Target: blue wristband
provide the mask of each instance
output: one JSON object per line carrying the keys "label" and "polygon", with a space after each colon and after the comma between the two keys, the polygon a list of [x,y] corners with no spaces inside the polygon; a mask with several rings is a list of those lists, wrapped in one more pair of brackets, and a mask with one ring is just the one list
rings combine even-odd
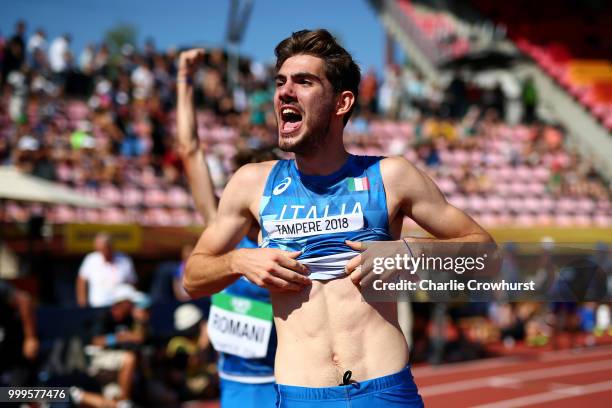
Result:
{"label": "blue wristband", "polygon": [[105,336],[105,340],[106,346],[112,346],[116,344],[117,343],[117,339],[115,335],[113,334],[109,334]]}

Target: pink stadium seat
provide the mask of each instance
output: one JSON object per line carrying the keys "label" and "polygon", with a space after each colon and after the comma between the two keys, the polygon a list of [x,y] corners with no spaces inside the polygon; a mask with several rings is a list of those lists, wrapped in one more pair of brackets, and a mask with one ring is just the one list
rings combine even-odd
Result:
{"label": "pink stadium seat", "polygon": [[406,159],[413,163],[414,162],[417,160],[417,156],[415,151],[413,149],[409,148],[405,153],[404,156]]}
{"label": "pink stadium seat", "polygon": [[612,218],[609,214],[601,213],[596,213],[594,217],[593,216],[593,221],[596,226],[599,227],[605,228],[612,227]]}
{"label": "pink stadium seat", "polygon": [[501,167],[498,172],[498,176],[500,180],[506,181],[510,181],[514,179],[514,171],[512,167],[507,165],[502,167]]}
{"label": "pink stadium seat", "polygon": [[525,210],[530,212],[531,213],[538,213],[539,211],[540,205],[540,201],[535,198],[531,197],[529,197],[524,200],[524,208]]}
{"label": "pink stadium seat", "polygon": [[72,168],[68,165],[64,163],[59,163],[61,164],[56,165],[56,173],[59,181],[64,183],[68,183],[72,181],[73,179],[73,173]]}
{"label": "pink stadium seat", "polygon": [[173,225],[184,226],[188,226],[193,223],[193,219],[189,211],[183,208],[176,208],[170,210],[170,215],[173,221]]}
{"label": "pink stadium seat", "polygon": [[612,210],[612,206],[609,200],[598,200],[596,203],[596,208],[598,212],[609,212]]}
{"label": "pink stadium seat", "polygon": [[536,225],[541,226],[550,226],[553,224],[554,218],[550,215],[546,213],[541,213],[537,215],[536,214],[535,221]]}
{"label": "pink stadium seat", "polygon": [[510,183],[510,189],[509,194],[513,196],[520,197],[522,197],[528,195],[527,186],[528,185],[523,182],[517,181]]}
{"label": "pink stadium seat", "polygon": [[490,194],[492,195],[487,196],[486,204],[489,211],[495,212],[496,213],[500,213],[505,211],[506,209],[506,201],[503,199],[498,195]]}
{"label": "pink stadium seat", "polygon": [[485,200],[481,197],[477,195],[472,195],[467,198],[467,207],[468,211],[472,214],[479,214],[485,211],[486,204]]}
{"label": "pink stadium seat", "polygon": [[189,196],[187,192],[181,187],[177,186],[173,186],[168,189],[167,194],[167,201],[168,205],[172,207],[179,208],[187,207],[189,204]]}
{"label": "pink stadium seat", "polygon": [[453,158],[451,162],[456,166],[461,166],[467,163],[469,163],[468,162],[470,158],[468,153],[464,150],[455,150],[453,153]]}
{"label": "pink stadium seat", "polygon": [[451,152],[447,149],[440,149],[438,152],[440,159],[444,164],[449,164],[452,162],[453,158],[453,156]]}
{"label": "pink stadium seat", "polygon": [[454,206],[460,209],[467,209],[468,203],[466,197],[461,195],[453,195],[448,197],[447,196],[447,200]]}
{"label": "pink stadium seat", "polygon": [[499,195],[503,197],[507,197],[507,196],[511,195],[511,184],[501,182],[503,183],[497,183],[494,185],[494,189],[497,193]]}
{"label": "pink stadium seat", "polygon": [[149,208],[144,211],[143,221],[146,225],[159,226],[166,226],[173,225],[173,221],[168,211],[162,208]]}
{"label": "pink stadium seat", "polygon": [[498,225],[498,220],[499,222],[498,216],[492,213],[483,213],[477,217],[478,222],[482,224],[483,226],[488,227],[492,227]]}
{"label": "pink stadium seat", "polygon": [[99,187],[98,192],[98,197],[103,200],[111,204],[118,204],[121,202],[122,198],[121,190],[115,186],[111,184],[106,184]]}
{"label": "pink stadium seat", "polygon": [[100,210],[96,209],[85,209],[78,215],[80,216],[82,221],[89,223],[100,223],[102,222]]}
{"label": "pink stadium seat", "polygon": [[567,227],[572,226],[574,221],[571,216],[566,215],[562,214],[556,214],[554,218],[554,225],[560,227]]}
{"label": "pink stadium seat", "polygon": [[76,211],[72,208],[68,206],[62,205],[58,205],[53,208],[50,219],[52,223],[59,224],[63,224],[77,221],[76,220]]}
{"label": "pink stadium seat", "polygon": [[524,207],[524,200],[520,198],[512,197],[507,200],[507,205],[510,210],[516,213],[523,213],[525,212]]}
{"label": "pink stadium seat", "polygon": [[573,225],[583,227],[590,226],[592,222],[592,218],[591,217],[587,215],[578,214],[573,216]]}
{"label": "pink stadium seat", "polygon": [[123,206],[128,207],[136,207],[144,204],[143,201],[143,195],[142,190],[134,186],[124,187],[122,197],[122,202]]}
{"label": "pink stadium seat", "polygon": [[123,224],[127,222],[128,218],[123,210],[119,207],[112,207],[108,208],[105,208],[102,212],[100,221],[106,224]]}
{"label": "pink stadium seat", "polygon": [[473,165],[477,165],[484,162],[485,155],[480,151],[475,150],[470,153],[469,154],[469,159],[471,164]]}
{"label": "pink stadium seat", "polygon": [[159,207],[167,205],[166,195],[164,191],[159,188],[153,187],[155,188],[149,188],[144,191],[144,195],[143,200],[144,205],[148,207]]}
{"label": "pink stadium seat", "polygon": [[581,213],[586,214],[590,213],[594,211],[596,207],[596,205],[594,201],[588,198],[583,198],[579,200],[578,200],[576,204],[577,210]]}
{"label": "pink stadium seat", "polygon": [[551,197],[547,196],[543,197],[539,200],[539,212],[543,213],[552,212],[555,206],[555,203]]}
{"label": "pink stadium seat", "polygon": [[528,194],[528,195],[535,196],[540,196],[544,194],[546,190],[546,186],[544,184],[536,182],[532,182],[526,185],[526,190]]}
{"label": "pink stadium seat", "polygon": [[524,227],[533,227],[536,223],[536,218],[533,216],[529,214],[520,214],[515,217],[514,222],[517,226]]}
{"label": "pink stadium seat", "polygon": [[572,214],[576,212],[577,207],[575,201],[570,199],[564,198],[562,198],[556,202],[556,212],[562,214]]}
{"label": "pink stadium seat", "polygon": [[452,179],[448,178],[442,178],[438,180],[437,181],[438,186],[444,194],[453,194],[457,189],[455,182]]}

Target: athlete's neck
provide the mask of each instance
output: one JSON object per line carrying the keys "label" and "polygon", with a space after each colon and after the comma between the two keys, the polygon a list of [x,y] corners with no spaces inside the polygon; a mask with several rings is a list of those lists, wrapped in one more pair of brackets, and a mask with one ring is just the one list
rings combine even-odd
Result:
{"label": "athlete's neck", "polygon": [[323,176],[331,174],[339,170],[346,162],[349,156],[349,155],[342,144],[336,147],[330,146],[326,146],[325,148],[321,148],[311,154],[306,155],[302,154],[296,154],[295,158],[297,167],[301,173],[308,175],[321,175]]}

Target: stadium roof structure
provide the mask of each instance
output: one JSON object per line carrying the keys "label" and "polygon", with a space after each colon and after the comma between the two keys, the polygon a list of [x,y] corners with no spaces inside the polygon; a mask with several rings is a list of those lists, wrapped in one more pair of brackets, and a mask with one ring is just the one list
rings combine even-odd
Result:
{"label": "stadium roof structure", "polygon": [[108,204],[102,200],[84,195],[60,184],[48,181],[44,179],[27,174],[22,173],[13,166],[0,166],[0,199],[36,202],[54,204],[66,204],[80,207],[99,208],[104,207]]}

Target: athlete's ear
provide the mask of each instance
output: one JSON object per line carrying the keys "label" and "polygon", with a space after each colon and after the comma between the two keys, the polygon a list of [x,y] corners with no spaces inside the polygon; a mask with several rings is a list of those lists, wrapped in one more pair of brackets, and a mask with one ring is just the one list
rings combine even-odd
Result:
{"label": "athlete's ear", "polygon": [[347,114],[355,104],[355,96],[351,91],[345,90],[339,94],[338,100],[336,106],[336,115],[341,116]]}

